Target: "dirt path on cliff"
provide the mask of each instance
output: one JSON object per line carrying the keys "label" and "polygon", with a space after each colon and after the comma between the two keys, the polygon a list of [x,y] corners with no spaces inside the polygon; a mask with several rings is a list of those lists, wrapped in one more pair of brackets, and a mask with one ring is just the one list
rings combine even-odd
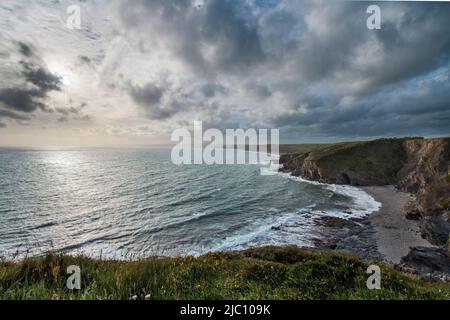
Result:
{"label": "dirt path on cliff", "polygon": [[421,237],[418,221],[406,220],[405,215],[404,207],[411,199],[412,195],[407,193],[396,190],[394,186],[376,186],[374,187],[362,187],[362,189],[371,195],[374,199],[382,204],[381,209],[369,216],[369,220],[375,231],[375,236],[379,252],[384,256],[385,260],[394,263],[399,263],[401,258],[408,254],[410,247],[422,246],[427,247],[433,247],[429,242]]}

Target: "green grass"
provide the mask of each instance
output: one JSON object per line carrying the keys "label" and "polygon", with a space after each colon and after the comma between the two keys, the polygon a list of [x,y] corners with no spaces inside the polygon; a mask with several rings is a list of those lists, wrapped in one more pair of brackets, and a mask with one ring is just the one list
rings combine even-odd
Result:
{"label": "green grass", "polygon": [[404,139],[382,139],[374,141],[342,143],[315,150],[310,154],[310,159],[314,160],[321,166],[329,168],[335,171],[350,171],[364,173],[372,177],[380,177],[388,179],[390,178],[394,179],[407,160],[407,156],[403,146]]}
{"label": "green grass", "polygon": [[[267,247],[234,253],[212,253],[196,258],[191,257],[179,258],[153,258],[140,261],[127,261],[95,260],[84,257],[50,254],[40,258],[28,259],[17,263],[5,262],[0,263],[0,299],[129,299],[136,295],[138,299],[150,298],[155,299],[450,299],[450,286],[442,284],[431,284],[400,273],[382,265],[382,290],[370,290],[366,289],[367,263],[347,255],[319,253],[293,247]],[[81,269],[82,289],[71,291],[66,288],[67,277],[65,270],[70,265],[78,265]]]}
{"label": "green grass", "polygon": [[329,144],[283,144],[279,146],[280,153],[283,154],[301,154],[305,153],[310,152],[317,149],[329,146]]}
{"label": "green grass", "polygon": [[[291,169],[288,162],[287,168],[295,172],[296,167],[305,166],[307,172],[315,174],[319,173],[323,182],[335,183],[360,184],[394,184],[398,180],[398,176],[401,170],[407,162],[407,154],[403,143],[411,138],[394,138],[390,139],[381,139],[370,141],[360,141],[331,144],[304,146],[306,145],[298,145],[296,149],[305,151],[297,153],[307,153],[306,159],[299,162],[295,162],[295,158],[291,160]],[[285,150],[296,150],[295,145],[291,145]]]}

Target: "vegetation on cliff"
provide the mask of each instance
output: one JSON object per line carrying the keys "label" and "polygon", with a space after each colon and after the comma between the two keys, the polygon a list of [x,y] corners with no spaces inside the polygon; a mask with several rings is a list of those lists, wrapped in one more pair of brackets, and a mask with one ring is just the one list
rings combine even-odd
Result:
{"label": "vegetation on cliff", "polygon": [[[382,139],[373,141],[340,143],[331,145],[318,146],[306,153],[300,153],[289,161],[286,154],[281,160],[284,166],[284,170],[295,173],[309,179],[316,180],[327,183],[334,183],[358,185],[377,185],[392,184],[396,182],[398,173],[407,161],[407,153],[403,146],[404,139]],[[298,171],[299,162],[295,163],[297,157],[304,157],[301,166],[302,170]]]}
{"label": "vegetation on cliff", "polygon": [[[0,262],[0,299],[450,299],[450,285],[428,283],[396,271],[386,266],[381,266],[381,290],[370,290],[366,287],[368,263],[347,255],[315,252],[295,247],[267,247],[231,253],[211,253],[200,257],[152,258],[140,261],[127,261],[95,260],[84,257],[74,257],[65,255],[51,254],[38,258],[30,258],[20,262]],[[65,271],[69,265],[78,265],[81,270],[81,290],[72,291],[66,288],[67,275]]]}

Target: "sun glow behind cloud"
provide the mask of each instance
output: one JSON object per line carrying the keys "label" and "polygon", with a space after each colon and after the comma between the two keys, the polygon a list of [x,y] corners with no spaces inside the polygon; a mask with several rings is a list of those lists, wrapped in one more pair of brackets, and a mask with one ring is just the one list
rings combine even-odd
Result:
{"label": "sun glow behind cloud", "polygon": [[60,78],[64,86],[72,88],[78,85],[79,79],[76,72],[72,71],[67,65],[68,65],[68,63],[60,62],[53,60],[52,60],[46,64],[50,72],[54,74]]}

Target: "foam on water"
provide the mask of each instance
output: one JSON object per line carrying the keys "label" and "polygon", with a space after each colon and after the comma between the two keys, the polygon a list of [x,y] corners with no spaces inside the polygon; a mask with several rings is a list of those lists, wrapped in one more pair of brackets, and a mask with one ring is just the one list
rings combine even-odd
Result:
{"label": "foam on water", "polygon": [[[206,251],[226,251],[243,249],[254,246],[275,245],[280,245],[295,244],[299,246],[312,246],[312,242],[307,239],[307,235],[313,225],[308,223],[301,215],[308,211],[304,209],[297,212],[284,214],[275,218],[271,222],[267,221],[265,223],[256,225],[252,230],[228,237],[225,240],[209,249]],[[286,238],[282,240],[277,236],[280,229],[293,224],[297,224],[301,221],[303,221],[303,228],[301,228],[303,232],[299,232],[300,228],[297,229],[297,234],[302,236],[294,240]]]}
{"label": "foam on water", "polygon": [[328,212],[327,211],[328,215],[341,218],[364,217],[372,213],[377,211],[381,208],[382,204],[378,202],[369,194],[365,192],[365,191],[353,186],[345,185],[327,184],[315,181],[311,181],[300,177],[295,177],[288,173],[284,173],[280,172],[279,174],[284,177],[303,183],[306,183],[314,185],[321,186],[333,192],[334,193],[346,196],[352,199],[352,208],[350,209],[350,213],[343,211],[332,210]]}

